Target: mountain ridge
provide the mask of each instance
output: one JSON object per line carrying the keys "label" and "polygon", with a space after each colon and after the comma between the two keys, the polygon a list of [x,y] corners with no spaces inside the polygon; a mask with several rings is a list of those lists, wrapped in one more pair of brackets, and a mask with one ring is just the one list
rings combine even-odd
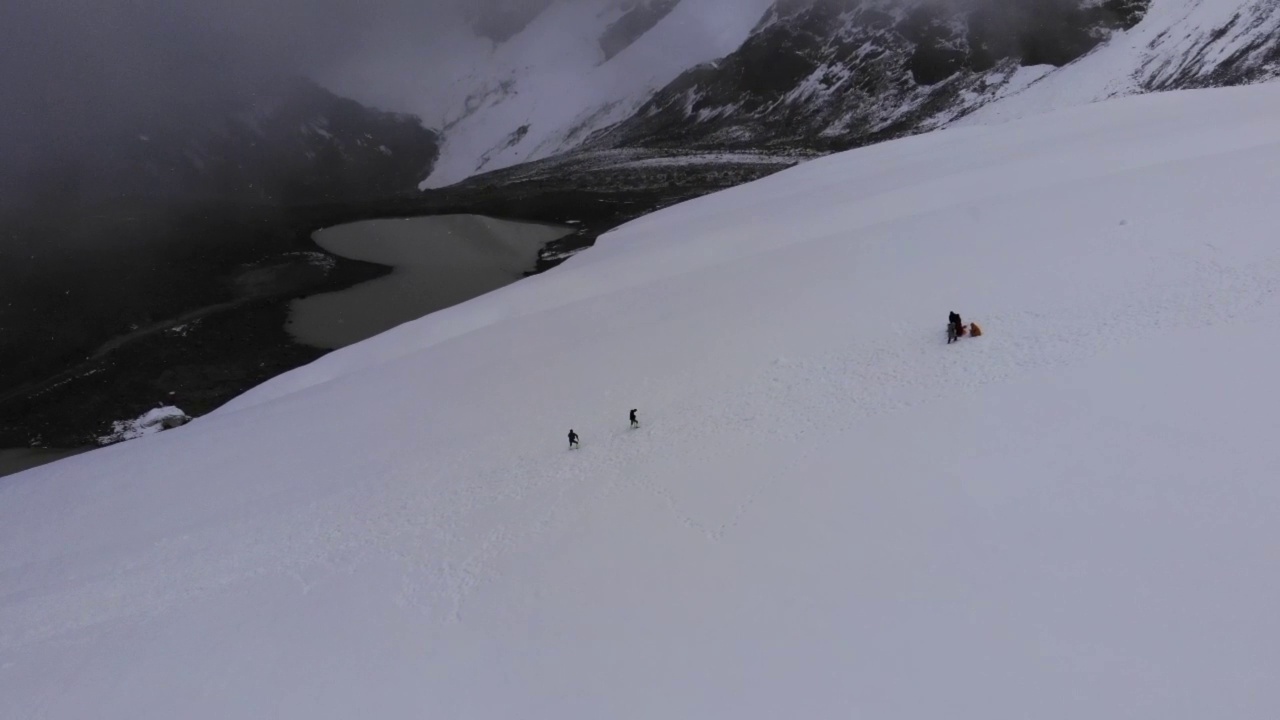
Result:
{"label": "mountain ridge", "polygon": [[[1090,102],[1120,94],[1253,83],[1280,76],[1280,8],[1261,0],[1031,0],[1009,8],[993,0],[958,5],[945,0],[779,0],[760,4],[761,14],[745,29],[728,34],[730,49],[698,61],[692,57],[665,83],[630,82],[626,90],[597,96],[590,89],[563,95],[568,109],[539,117],[513,100],[536,85],[528,76],[500,71],[464,123],[447,126],[442,137],[447,163],[422,187],[439,187],[525,163],[609,150],[804,151],[832,152],[963,122],[1008,115],[1000,108],[1028,104],[1016,97],[1057,95],[1045,108]],[[598,38],[605,23],[591,27],[585,5],[565,4],[548,6],[542,27],[535,18],[522,32],[536,33],[579,23],[582,38]],[[662,34],[716,3],[680,0],[634,42],[662,44]],[[605,70],[626,74],[634,67],[592,48],[579,68],[585,77],[597,77]],[[1072,67],[1081,63],[1098,67],[1085,79]],[[1070,83],[1078,87],[1053,92],[1049,88]],[[593,8],[620,7],[603,0]],[[539,73],[536,56],[528,73]],[[542,88],[554,96],[554,84]]]}

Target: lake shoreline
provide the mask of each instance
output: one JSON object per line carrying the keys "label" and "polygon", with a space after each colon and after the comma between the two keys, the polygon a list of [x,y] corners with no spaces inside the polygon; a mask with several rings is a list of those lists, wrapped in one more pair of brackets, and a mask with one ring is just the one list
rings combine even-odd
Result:
{"label": "lake shoreline", "polygon": [[287,329],[297,342],[314,347],[334,349],[355,343],[399,325],[480,296],[533,274],[547,245],[576,233],[576,228],[565,225],[511,221],[474,214],[450,214],[365,220],[326,228],[313,234],[313,241],[328,254],[392,268],[391,273],[342,290],[309,296],[291,302]]}
{"label": "lake shoreline", "polygon": [[82,448],[62,449],[36,448],[0,448],[0,478],[86,452],[95,448],[91,446]]}
{"label": "lake shoreline", "polygon": [[[389,266],[325,255],[337,265],[320,280],[282,288],[210,316],[184,332],[156,332],[115,349],[69,382],[41,383],[81,363],[93,350],[127,330],[127,322],[172,317],[229,299],[221,283],[237,269],[301,253],[318,253],[310,236],[319,229],[360,220],[470,213],[534,224],[568,225],[576,231],[544,246],[530,275],[547,271],[583,249],[591,247],[600,235],[650,212],[778,171],[778,166],[726,169],[713,165],[681,167],[674,175],[643,170],[549,168],[534,177],[523,171],[496,171],[449,188],[395,198],[286,207],[245,207],[233,204],[197,204],[179,218],[139,226],[136,222],[110,238],[116,243],[136,239],[109,267],[100,258],[57,275],[58,279],[30,289],[32,301],[63,302],[65,287],[113,286],[122,275],[135,272],[151,278],[158,248],[181,247],[183,251],[163,266],[163,277],[139,297],[150,298],[151,318],[144,318],[117,293],[100,296],[112,302],[99,304],[100,319],[73,330],[61,344],[22,343],[24,369],[11,364],[4,390],[31,383],[34,389],[0,403],[0,448],[82,448],[110,430],[112,421],[135,417],[161,403],[177,405],[194,418],[203,415],[265,381],[324,356],[329,351],[297,343],[284,328],[293,299],[348,287],[394,272]],[[0,331],[40,335],[50,317],[45,311],[30,328],[9,319]],[[163,244],[176,233],[188,239],[182,246]],[[135,207],[129,216],[149,217]]]}

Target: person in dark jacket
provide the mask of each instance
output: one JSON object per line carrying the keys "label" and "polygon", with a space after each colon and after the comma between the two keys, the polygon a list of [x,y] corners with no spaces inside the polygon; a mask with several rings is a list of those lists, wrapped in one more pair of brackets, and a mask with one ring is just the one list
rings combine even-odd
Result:
{"label": "person in dark jacket", "polygon": [[957,340],[963,333],[963,325],[960,316],[952,310],[949,314],[948,344]]}
{"label": "person in dark jacket", "polygon": [[579,441],[578,436],[572,428],[568,433],[569,445],[570,450],[579,446]]}
{"label": "person in dark jacket", "polygon": [[632,409],[629,415],[630,423],[632,428],[639,428],[639,423],[637,417],[637,409]]}

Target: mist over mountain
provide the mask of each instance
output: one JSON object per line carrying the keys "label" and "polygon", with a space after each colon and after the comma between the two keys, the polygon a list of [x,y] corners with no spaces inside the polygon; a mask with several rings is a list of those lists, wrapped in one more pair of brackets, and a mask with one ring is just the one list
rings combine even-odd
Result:
{"label": "mist over mountain", "polygon": [[[101,188],[122,184],[124,192],[143,190],[157,169],[117,165],[118,156],[139,156],[131,146],[140,135],[154,139],[181,134],[204,146],[217,142],[202,136],[248,115],[261,115],[298,99],[301,78],[320,79],[368,54],[370,47],[410,53],[429,70],[432,58],[444,55],[433,40],[453,31],[465,7],[478,25],[515,28],[509,19],[538,10],[536,3],[476,4],[442,0],[432,2],[324,0],[320,2],[292,0],[266,4],[236,0],[190,3],[114,0],[20,0],[0,7],[0,83],[7,97],[0,112],[0,208],[14,208],[51,194],[68,200],[77,194],[96,195]],[[159,151],[149,164],[164,165],[173,148]],[[190,169],[161,167],[159,173],[183,173]],[[407,102],[388,102],[381,109],[411,105]],[[403,73],[402,67],[388,67],[388,72]]]}

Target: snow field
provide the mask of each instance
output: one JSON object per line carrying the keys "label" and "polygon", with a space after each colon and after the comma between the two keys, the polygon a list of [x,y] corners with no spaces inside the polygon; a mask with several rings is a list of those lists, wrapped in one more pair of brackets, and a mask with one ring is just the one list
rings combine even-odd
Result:
{"label": "snow field", "polygon": [[[554,270],[397,328],[274,380],[192,424],[0,480],[0,718],[491,717],[1270,718],[1279,706],[1280,582],[1270,568],[1280,515],[1274,350],[1280,307],[1274,190],[1280,180],[1280,86],[1127,98],[999,126],[944,131],[830,157],[636,220]],[[945,345],[946,311],[983,325],[985,336]],[[565,449],[570,426],[582,436],[581,450]],[[643,427],[626,427],[633,406]]]}

